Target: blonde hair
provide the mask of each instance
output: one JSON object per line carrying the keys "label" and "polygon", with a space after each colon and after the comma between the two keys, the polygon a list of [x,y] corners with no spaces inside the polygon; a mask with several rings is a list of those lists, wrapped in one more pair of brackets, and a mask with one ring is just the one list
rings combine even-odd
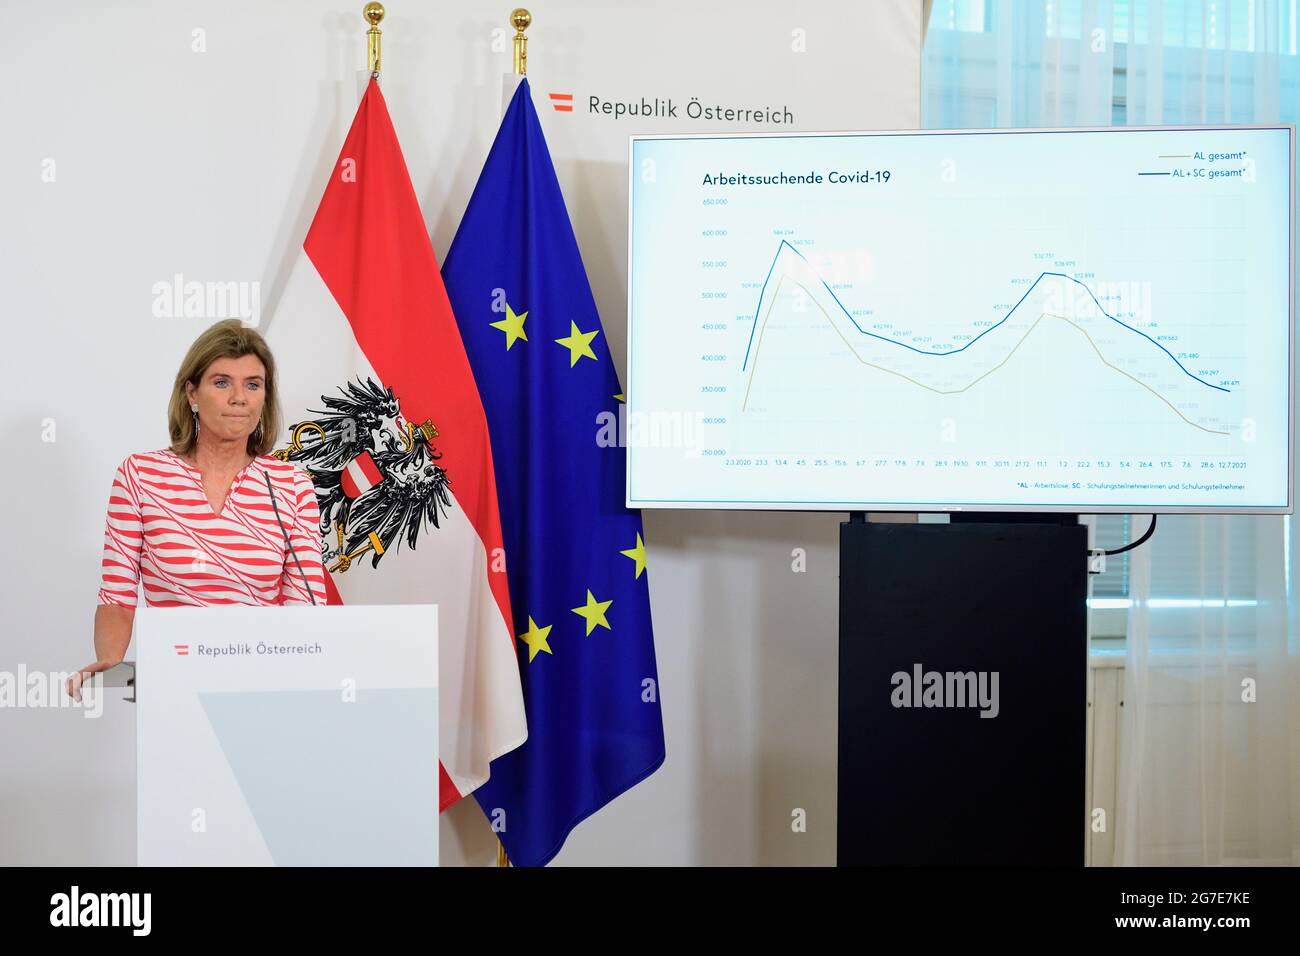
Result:
{"label": "blonde hair", "polygon": [[192,452],[197,442],[197,432],[185,387],[187,382],[197,388],[210,365],[218,359],[255,355],[265,368],[264,399],[260,420],[260,432],[255,429],[248,437],[247,452],[255,456],[268,454],[273,448],[281,428],[274,359],[262,336],[254,329],[244,326],[237,318],[218,321],[202,333],[190,346],[176,375],[168,407],[168,426],[172,452],[182,455]]}

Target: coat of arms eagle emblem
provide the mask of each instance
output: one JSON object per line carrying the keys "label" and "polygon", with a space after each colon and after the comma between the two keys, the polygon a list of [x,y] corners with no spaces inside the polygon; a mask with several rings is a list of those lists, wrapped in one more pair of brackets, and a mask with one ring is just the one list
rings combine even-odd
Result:
{"label": "coat of arms eagle emblem", "polygon": [[339,396],[321,395],[324,410],[308,410],[315,418],[290,424],[290,447],[275,450],[275,457],[303,465],[314,483],[321,514],[322,560],[331,573],[345,573],[355,560],[370,552],[372,569],[377,567],[395,541],[399,549],[402,537],[413,550],[422,531],[429,523],[436,529],[452,504],[449,477],[438,461],[443,457],[432,444],[438,433],[430,419],[418,425],[405,420],[393,390],[369,379],[358,379],[338,387]]}

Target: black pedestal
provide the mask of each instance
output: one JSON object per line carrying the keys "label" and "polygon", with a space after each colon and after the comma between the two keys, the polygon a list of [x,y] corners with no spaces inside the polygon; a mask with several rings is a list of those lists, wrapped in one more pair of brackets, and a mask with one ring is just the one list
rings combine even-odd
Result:
{"label": "black pedestal", "polygon": [[1083,865],[1085,830],[1086,600],[1086,528],[1079,525],[979,523],[957,524],[841,524],[838,829],[839,865]]}

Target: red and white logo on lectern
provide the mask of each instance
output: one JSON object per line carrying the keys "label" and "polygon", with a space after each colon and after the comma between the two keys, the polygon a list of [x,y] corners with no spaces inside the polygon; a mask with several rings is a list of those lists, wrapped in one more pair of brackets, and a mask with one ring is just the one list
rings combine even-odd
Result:
{"label": "red and white logo on lectern", "polygon": [[174,647],[175,653],[179,656],[189,656],[189,645],[185,644],[176,644]]}

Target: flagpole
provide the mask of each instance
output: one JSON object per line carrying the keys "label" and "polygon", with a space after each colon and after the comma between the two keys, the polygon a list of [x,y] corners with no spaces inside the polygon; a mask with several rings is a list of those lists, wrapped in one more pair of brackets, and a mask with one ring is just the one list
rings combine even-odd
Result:
{"label": "flagpole", "polygon": [[520,76],[526,75],[527,69],[527,38],[524,32],[531,23],[532,19],[531,13],[526,8],[517,8],[510,14],[510,24],[516,28],[514,39],[514,73]]}
{"label": "flagpole", "polygon": [[378,25],[385,16],[385,10],[382,4],[373,0],[366,4],[363,10],[363,17],[370,25],[367,35],[368,68],[372,77],[378,77],[381,69],[381,32]]}
{"label": "flagpole", "polygon": [[[513,48],[513,71],[516,75],[521,77],[526,75],[527,65],[527,38],[524,32],[532,22],[532,15],[526,8],[515,8],[510,15],[509,22],[515,29]],[[501,868],[510,867],[511,863],[503,843],[498,836],[496,867]]]}

